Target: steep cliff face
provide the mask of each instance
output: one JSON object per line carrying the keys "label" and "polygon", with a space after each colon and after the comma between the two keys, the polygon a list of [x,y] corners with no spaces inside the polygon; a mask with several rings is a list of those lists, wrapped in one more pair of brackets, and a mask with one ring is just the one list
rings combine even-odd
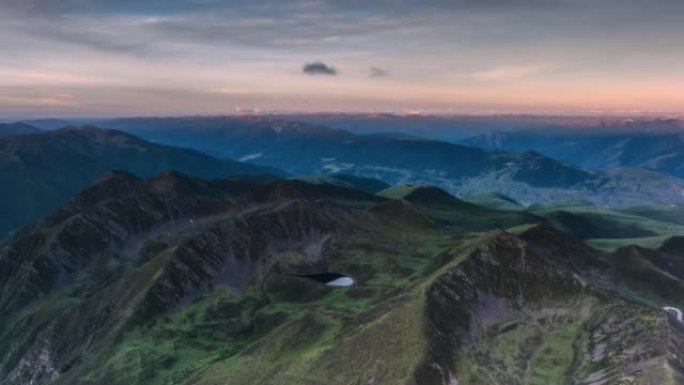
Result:
{"label": "steep cliff face", "polygon": [[[11,236],[0,248],[0,384],[130,385],[135,384],[373,384],[451,385],[486,384],[682,384],[684,327],[675,311],[661,311],[662,306],[678,306],[679,257],[671,251],[630,248],[611,254],[600,253],[550,226],[533,224],[539,218],[521,213],[480,208],[429,189],[405,199],[387,199],[339,186],[283,180],[265,184],[242,180],[204,181],[173,172],[143,180],[121,171],[106,174],[53,214]],[[354,277],[354,287],[332,288],[296,275],[336,271]],[[653,280],[635,279],[646,271]]]}

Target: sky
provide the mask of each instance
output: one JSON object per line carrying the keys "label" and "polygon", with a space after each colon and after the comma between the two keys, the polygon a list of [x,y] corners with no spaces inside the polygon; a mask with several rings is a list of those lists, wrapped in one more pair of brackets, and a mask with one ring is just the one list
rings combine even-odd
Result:
{"label": "sky", "polygon": [[281,0],[245,1],[193,0],[0,0],[0,117],[125,116],[337,111],[370,112],[597,114],[684,113],[684,49],[684,0]]}

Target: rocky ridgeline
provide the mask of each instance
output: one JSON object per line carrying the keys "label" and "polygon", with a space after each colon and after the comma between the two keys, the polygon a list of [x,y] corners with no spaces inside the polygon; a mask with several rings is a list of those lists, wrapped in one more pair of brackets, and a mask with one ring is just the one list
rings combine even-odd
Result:
{"label": "rocky ridgeline", "polygon": [[[579,244],[560,253],[553,249],[562,247],[556,242],[573,243],[561,234],[545,227],[538,227],[517,237],[503,233],[477,249],[467,259],[437,278],[426,293],[426,340],[429,345],[425,359],[415,374],[415,384],[451,384],[457,378],[462,383],[480,383],[486,379],[500,383],[520,384],[538,381],[558,381],[537,372],[560,365],[565,371],[565,377],[578,384],[654,384],[679,383],[684,373],[681,362],[684,352],[681,332],[683,324],[668,321],[660,310],[609,299],[591,283],[600,271],[608,273],[606,265],[599,260],[585,259],[582,264],[575,264],[573,251],[585,249]],[[564,334],[567,363],[549,340]],[[518,346],[509,346],[505,358],[497,350],[502,342],[523,334]],[[479,377],[471,367],[465,376],[458,361],[465,361],[487,376]],[[547,353],[549,362],[544,363],[539,357]],[[584,255],[592,258],[598,255],[590,253]],[[594,270],[587,269],[592,263]]]}
{"label": "rocky ridgeline", "polygon": [[69,336],[55,335],[74,314],[63,313],[41,325],[26,325],[36,329],[26,333],[39,333],[35,342],[12,348],[4,358],[5,376],[21,383],[25,381],[44,382],[70,366],[70,360],[79,360],[90,345],[110,336],[99,334],[103,328],[113,330],[126,324],[144,323],[180,304],[191,301],[219,284],[243,290],[259,273],[270,268],[282,253],[298,251],[309,258],[295,263],[304,267],[325,266],[323,252],[328,242],[343,226],[346,212],[320,202],[321,194],[334,200],[336,195],[366,196],[327,185],[321,189],[298,182],[279,182],[266,186],[245,182],[204,182],[172,171],[146,181],[119,171],[105,174],[62,208],[34,225],[21,230],[4,243],[0,252],[1,315],[6,319],[37,302],[47,300],[55,292],[74,289],[85,301],[68,309],[82,315],[81,328]]}
{"label": "rocky ridgeline", "polygon": [[[204,181],[171,171],[146,180],[121,171],[105,174],[59,210],[8,238],[0,248],[0,380],[10,385],[29,384],[318,384],[333,376],[339,383],[443,385],[460,384],[674,384],[681,383],[684,325],[657,306],[658,301],[676,301],[681,290],[679,240],[667,241],[661,250],[626,248],[612,254],[600,253],[548,225],[528,223],[534,216],[514,216],[527,227],[516,234],[498,230],[498,220],[478,226],[478,234],[461,230],[468,215],[479,208],[433,188],[421,188],[399,200],[386,199],[349,188],[292,181],[257,182],[246,180]],[[331,267],[354,275],[354,287],[331,288],[294,275],[328,271]],[[510,212],[486,211],[487,217],[511,219]]]}

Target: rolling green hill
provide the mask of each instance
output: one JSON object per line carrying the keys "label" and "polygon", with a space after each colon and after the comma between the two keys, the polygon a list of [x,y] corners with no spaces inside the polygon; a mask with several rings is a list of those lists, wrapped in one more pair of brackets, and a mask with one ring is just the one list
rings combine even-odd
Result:
{"label": "rolling green hill", "polygon": [[674,235],[684,234],[684,227],[681,223],[677,223],[677,219],[669,215],[658,215],[663,213],[661,206],[643,206],[618,210],[604,208],[580,201],[574,201],[548,205],[539,205],[533,206],[528,209],[530,213],[544,218],[558,228],[569,233],[595,247],[607,250],[614,250],[622,246],[635,245],[654,248],[660,246],[664,240]]}

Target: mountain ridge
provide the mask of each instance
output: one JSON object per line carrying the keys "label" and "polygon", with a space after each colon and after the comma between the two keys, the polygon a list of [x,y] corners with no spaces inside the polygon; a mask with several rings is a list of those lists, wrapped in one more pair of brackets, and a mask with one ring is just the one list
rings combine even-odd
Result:
{"label": "mountain ridge", "polygon": [[107,124],[147,137],[172,143],[181,143],[217,156],[244,160],[263,166],[277,166],[293,174],[332,174],[341,173],[384,180],[390,184],[407,183],[420,183],[438,186],[457,196],[463,196],[480,191],[495,190],[523,204],[544,203],[580,197],[605,206],[626,206],[649,200],[667,204],[683,202],[684,181],[663,174],[651,173],[650,180],[642,179],[635,189],[620,182],[626,177],[634,177],[638,172],[617,171],[609,172],[585,170],[547,157],[535,152],[516,153],[500,151],[487,151],[479,148],[420,138],[362,135],[317,125],[259,117],[219,117],[215,118],[188,118],[124,119],[111,121]]}
{"label": "mountain ridge", "polygon": [[0,139],[7,136],[33,134],[41,132],[42,130],[36,127],[26,123],[18,122],[13,123],[0,123]]}
{"label": "mountain ridge", "polygon": [[[677,257],[664,253],[656,260],[641,252],[629,256],[636,264],[625,266],[620,255],[596,251],[535,217],[518,212],[488,209],[461,201],[434,187],[419,187],[393,200],[343,186],[280,180],[269,182],[235,179],[209,181],[170,171],[145,179],[124,171],[109,171],[51,215],[20,230],[0,244],[0,338],[12,344],[0,344],[0,380],[10,385],[28,383],[58,385],[82,382],[90,385],[227,384],[316,384],[318,379],[335,378],[334,383],[362,383],[371,378],[378,385],[413,383],[418,385],[487,384],[487,378],[514,383],[552,383],[599,378],[615,384],[626,378],[674,385],[681,374],[677,361],[667,358],[681,353],[676,324],[657,305],[679,306],[675,289],[684,284],[674,277]],[[334,288],[292,275],[343,272],[355,280],[354,287]],[[637,268],[655,278],[654,283],[641,283],[631,278]],[[658,261],[658,268],[650,268],[649,260]]]}
{"label": "mountain ridge", "polygon": [[684,171],[681,166],[684,155],[684,147],[681,122],[677,122],[679,128],[666,131],[658,130],[651,132],[614,132],[606,131],[598,133],[520,131],[488,133],[464,140],[460,143],[491,149],[515,151],[526,151],[533,150],[585,168],[608,170],[620,167],[640,167],[654,170],[680,178],[684,177]]}
{"label": "mountain ridge", "polygon": [[266,174],[285,175],[276,169],[260,167],[227,160],[219,160],[193,150],[180,149],[151,143],[121,131],[100,129],[93,126],[76,127],[72,126],[57,130],[18,136],[10,136],[0,139],[0,184],[5,186],[0,195],[0,207],[5,214],[0,221],[0,235],[44,215],[75,194],[103,172],[117,168],[124,169],[142,176],[150,176],[168,169],[176,169],[207,178],[254,174]]}

